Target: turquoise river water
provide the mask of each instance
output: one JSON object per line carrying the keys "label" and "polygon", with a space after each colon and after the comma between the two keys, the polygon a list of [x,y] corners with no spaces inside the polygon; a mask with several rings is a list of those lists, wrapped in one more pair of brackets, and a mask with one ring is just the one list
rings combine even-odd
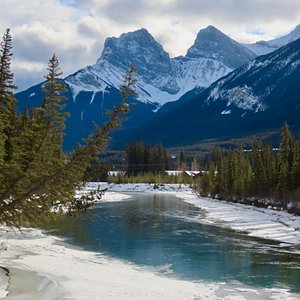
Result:
{"label": "turquoise river water", "polygon": [[66,216],[56,221],[43,225],[50,233],[64,238],[67,242],[85,249],[103,253],[109,256],[151,268],[168,276],[174,276],[190,280],[201,280],[231,282],[237,281],[250,286],[287,288],[293,292],[300,293],[300,259],[298,255],[278,252],[277,243],[248,237],[244,234],[225,229],[217,226],[202,224],[200,219],[205,219],[205,213],[197,208],[172,195],[132,193],[130,199],[120,202],[99,203],[84,213],[76,217]]}

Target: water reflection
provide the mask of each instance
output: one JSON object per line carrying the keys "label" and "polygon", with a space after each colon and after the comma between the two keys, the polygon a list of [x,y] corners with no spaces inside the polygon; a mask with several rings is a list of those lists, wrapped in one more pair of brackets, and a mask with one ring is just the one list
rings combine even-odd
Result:
{"label": "water reflection", "polygon": [[127,260],[139,264],[157,267],[161,272],[170,273],[187,279],[196,280],[230,281],[237,280],[245,284],[270,287],[275,286],[286,286],[295,292],[300,292],[300,258],[294,255],[278,253],[271,248],[277,244],[251,238],[239,233],[214,226],[209,226],[191,220],[206,218],[201,210],[170,195],[149,195],[136,193],[131,200],[122,202],[102,203],[76,218],[66,216],[54,222],[43,225],[53,233],[65,237],[70,242],[90,250],[103,252],[108,255]]}

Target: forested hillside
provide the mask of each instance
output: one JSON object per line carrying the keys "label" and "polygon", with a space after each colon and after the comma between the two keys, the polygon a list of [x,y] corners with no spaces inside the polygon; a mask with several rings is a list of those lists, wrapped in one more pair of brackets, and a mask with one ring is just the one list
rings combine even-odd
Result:
{"label": "forested hillside", "polygon": [[300,214],[299,196],[300,194],[300,141],[293,138],[290,132],[287,124],[282,128],[280,148],[275,150],[270,146],[264,146],[255,140],[253,141],[251,149],[245,151],[241,145],[237,150],[226,151],[216,150],[212,153],[212,157],[205,173],[197,187],[201,194],[205,196],[232,201],[238,201],[243,203],[254,204],[258,206],[266,206],[270,205],[285,209],[295,213]]}

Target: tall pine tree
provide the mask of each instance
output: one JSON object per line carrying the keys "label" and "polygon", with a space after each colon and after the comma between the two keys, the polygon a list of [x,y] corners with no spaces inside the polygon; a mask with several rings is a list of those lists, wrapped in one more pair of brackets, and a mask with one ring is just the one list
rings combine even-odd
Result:
{"label": "tall pine tree", "polygon": [[129,106],[126,102],[127,98],[133,95],[132,89],[135,82],[134,78],[135,70],[131,67],[125,78],[124,84],[121,88],[123,98],[119,106],[114,107],[109,116],[109,121],[101,128],[95,125],[94,130],[80,147],[70,153],[64,154],[62,150],[63,133],[66,115],[63,111],[64,106],[63,102],[65,89],[61,82],[58,78],[61,74],[58,61],[55,55],[49,60],[47,79],[43,87],[45,97],[41,107],[25,111],[21,114],[17,114],[15,98],[12,91],[14,87],[13,82],[13,76],[10,70],[11,44],[11,38],[7,29],[1,44],[0,75],[0,171],[0,222],[9,225],[21,225],[23,220],[31,221],[49,214],[51,208],[58,203],[72,207],[77,203],[74,197],[76,188],[80,187],[87,180],[86,171],[106,146],[109,132],[121,124],[121,116],[129,111]]}
{"label": "tall pine tree", "polygon": [[13,82],[13,74],[11,70],[12,42],[12,38],[10,34],[10,30],[8,28],[2,38],[0,48],[0,114],[0,167],[6,161],[10,160],[11,155],[13,150],[12,149],[11,139],[15,131],[16,105],[16,100],[14,96],[13,91],[16,87]]}
{"label": "tall pine tree", "polygon": [[47,125],[49,125],[49,132],[53,143],[57,148],[57,155],[60,156],[62,155],[62,148],[63,138],[65,126],[65,119],[69,114],[63,111],[66,105],[63,101],[67,99],[64,95],[67,91],[66,87],[63,82],[63,81],[58,78],[62,75],[58,60],[55,54],[54,54],[48,63],[48,73],[45,77],[46,81],[43,85],[43,89],[45,96],[44,101],[42,105],[43,112],[43,116]]}

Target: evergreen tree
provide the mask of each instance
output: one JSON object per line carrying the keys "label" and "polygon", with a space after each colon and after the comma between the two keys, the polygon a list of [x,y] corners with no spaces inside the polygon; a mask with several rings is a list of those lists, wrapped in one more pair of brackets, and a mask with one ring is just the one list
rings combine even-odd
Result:
{"label": "evergreen tree", "polygon": [[131,141],[131,142],[126,148],[127,165],[128,165],[127,169],[128,175],[133,176],[138,175],[136,174],[141,173],[144,171],[145,161],[144,162],[145,156],[145,148],[143,143],[140,139],[138,142]]}
{"label": "evergreen tree", "polygon": [[165,171],[166,169],[167,164],[166,159],[166,153],[161,143],[159,143],[153,147],[153,149],[152,153],[153,157],[152,159],[154,167],[154,171],[155,173],[159,173]]}
{"label": "evergreen tree", "polygon": [[126,146],[125,153],[126,151],[127,171],[129,176],[135,176],[140,173],[144,173],[148,172],[155,173],[159,173],[163,172],[167,169],[168,165],[168,157],[166,151],[162,145],[163,144],[158,144],[151,147],[145,147],[142,141],[140,140],[137,142],[132,141]]}
{"label": "evergreen tree", "polygon": [[144,160],[143,158],[144,167],[143,169],[144,173],[150,172],[151,170],[151,162],[150,151],[149,147],[145,147],[144,152]]}
{"label": "evergreen tree", "polygon": [[277,171],[276,169],[277,159],[274,154],[272,147],[268,145],[264,150],[263,153],[263,159],[265,166],[265,173],[266,183],[264,189],[265,187],[265,195],[273,195],[276,189],[277,179]]}
{"label": "evergreen tree", "polygon": [[61,157],[62,155],[62,148],[63,138],[65,126],[65,119],[69,114],[63,111],[66,105],[63,101],[67,99],[64,95],[67,91],[63,81],[58,79],[62,74],[59,64],[58,60],[55,53],[49,61],[48,66],[48,73],[45,77],[46,81],[43,85],[43,89],[45,96],[42,106],[42,116],[43,120],[47,125],[49,129],[49,133],[51,137],[51,140],[56,147],[58,147],[57,151],[58,151],[57,155]]}
{"label": "evergreen tree", "polygon": [[183,151],[181,151],[180,154],[179,159],[178,170],[179,170],[183,171],[185,168],[185,157]]}
{"label": "evergreen tree", "polygon": [[13,150],[11,141],[12,137],[15,132],[16,116],[16,100],[14,96],[13,91],[16,87],[13,83],[13,73],[11,72],[12,40],[10,33],[10,29],[7,29],[2,39],[0,47],[0,114],[0,166],[4,164],[4,161],[9,161]]}
{"label": "evergreen tree", "polygon": [[163,148],[163,155],[164,167],[163,171],[168,170],[169,168],[169,160],[167,152],[165,148]]}
{"label": "evergreen tree", "polygon": [[120,125],[122,119],[119,117],[129,112],[129,106],[125,100],[134,95],[132,91],[135,81],[134,76],[135,72],[134,68],[130,68],[125,78],[124,86],[121,87],[122,95],[122,100],[119,106],[114,108],[109,114],[109,121],[101,128],[95,125],[94,131],[89,136],[77,149],[65,155],[62,152],[63,132],[66,114],[62,111],[64,106],[63,102],[65,89],[58,78],[60,71],[57,59],[55,55],[49,60],[47,80],[43,87],[45,98],[42,107],[25,111],[21,114],[17,114],[15,100],[11,91],[14,87],[9,65],[11,39],[7,30],[1,45],[2,51],[0,71],[0,111],[1,115],[0,122],[0,222],[9,225],[20,225],[22,220],[31,221],[48,214],[53,205],[61,204],[76,208],[75,190],[87,180],[87,171],[98,156],[100,151],[105,149],[108,139],[108,133],[114,128]]}
{"label": "evergreen tree", "polygon": [[267,179],[266,172],[266,168],[263,159],[263,152],[264,152],[262,144],[260,143],[256,140],[254,140],[252,144],[251,161],[253,171],[254,175],[254,179],[252,185],[252,189],[255,195],[261,196],[265,196],[266,194]]}
{"label": "evergreen tree", "polygon": [[221,199],[225,199],[226,195],[228,195],[228,177],[227,175],[228,169],[226,166],[226,161],[224,155],[220,153],[219,151],[220,155],[217,162],[217,168],[216,187],[216,194],[218,194]]}
{"label": "evergreen tree", "polygon": [[208,197],[210,194],[211,185],[209,172],[207,170],[203,175],[200,182],[200,194],[205,197]]}
{"label": "evergreen tree", "polygon": [[216,187],[217,189],[216,182],[216,170],[215,165],[212,161],[209,166],[208,175],[209,177],[208,181],[209,185],[209,192],[211,197],[214,198],[216,194]]}
{"label": "evergreen tree", "polygon": [[292,172],[294,156],[294,149],[293,145],[292,136],[287,123],[285,123],[281,133],[281,139],[279,157],[278,168],[278,191],[281,198],[291,189],[292,181]]}
{"label": "evergreen tree", "polygon": [[12,143],[12,140],[16,131],[16,126],[17,122],[16,117],[16,100],[12,91],[17,87],[13,83],[13,73],[11,72],[12,40],[9,29],[7,29],[2,39],[0,46],[0,194],[4,192],[9,184],[11,175],[18,171],[11,160],[14,151]]}
{"label": "evergreen tree", "polygon": [[[232,200],[246,199],[253,196],[258,197],[270,197],[280,202],[284,207],[286,199],[293,200],[298,199],[300,184],[300,141],[295,141],[290,133],[287,123],[282,128],[281,137],[280,150],[278,154],[274,152],[271,146],[264,146],[259,142],[254,140],[252,144],[252,150],[249,152],[245,152],[241,145],[238,149],[227,151],[214,150],[211,156],[211,160],[209,169],[201,179],[200,186],[200,192],[204,195],[216,196],[221,199]],[[214,167],[213,163],[216,163],[216,173],[214,177],[212,176]]]}
{"label": "evergreen tree", "polygon": [[194,171],[199,171],[200,169],[199,163],[197,158],[198,157],[194,156],[191,166],[191,170]]}
{"label": "evergreen tree", "polygon": [[300,188],[300,145],[299,141],[296,141],[294,144],[294,158],[292,163],[292,167],[291,174],[292,172],[291,178],[292,176],[292,180],[291,187],[292,185],[292,190],[296,190],[296,189]]}

